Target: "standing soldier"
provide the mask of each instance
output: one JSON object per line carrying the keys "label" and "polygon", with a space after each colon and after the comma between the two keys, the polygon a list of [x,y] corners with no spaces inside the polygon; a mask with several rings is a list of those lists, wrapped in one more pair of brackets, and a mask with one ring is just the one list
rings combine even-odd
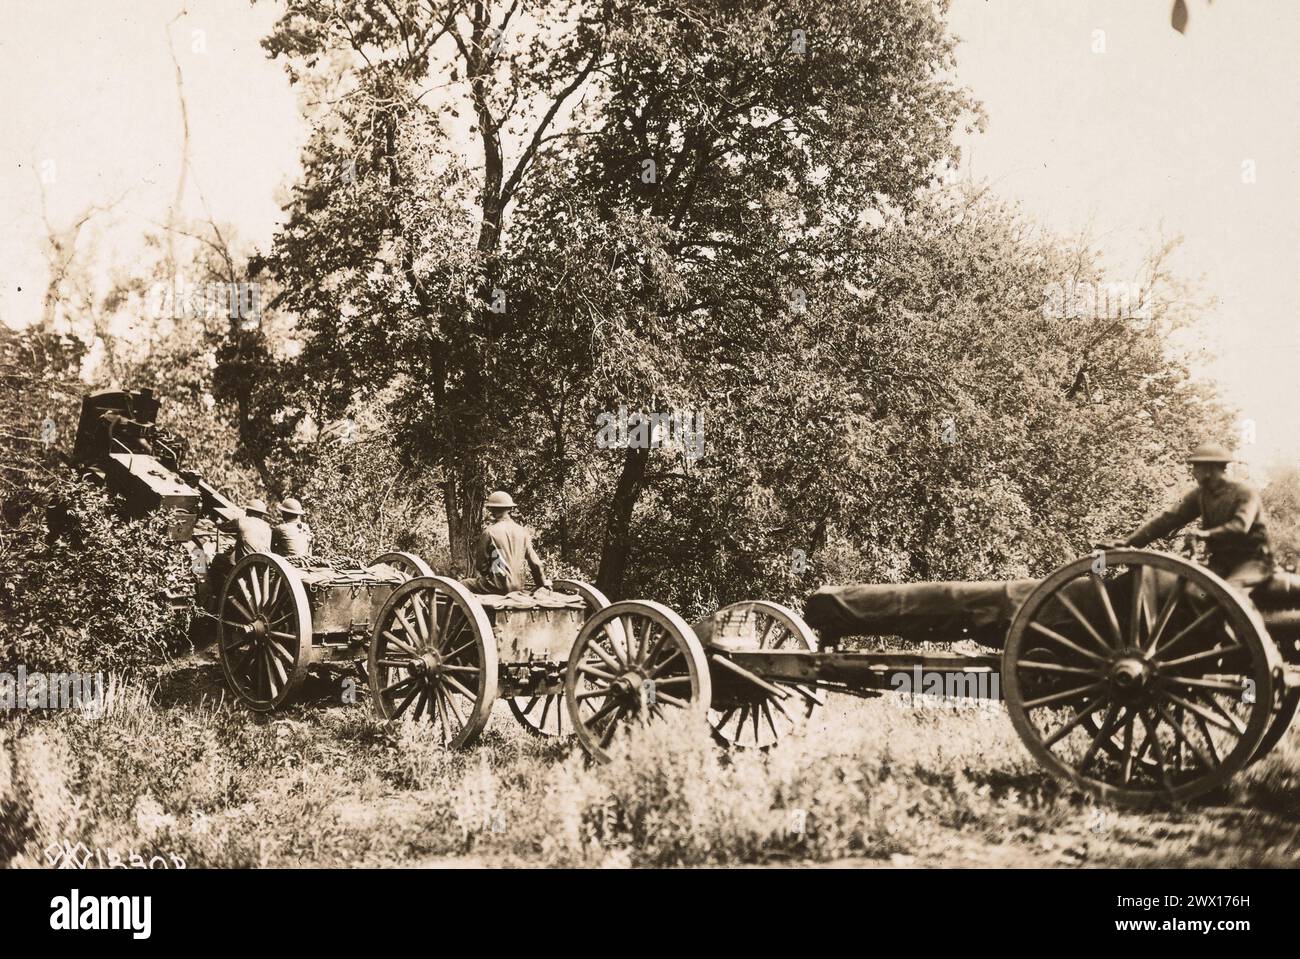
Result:
{"label": "standing soldier", "polygon": [[301,520],[304,514],[303,506],[297,498],[289,497],[279,504],[279,510],[284,521],[274,529],[272,539],[272,550],[282,556],[291,557],[310,556],[312,533],[309,526]]}
{"label": "standing soldier", "polygon": [[1187,459],[1198,485],[1172,507],[1151,520],[1121,543],[1107,544],[1111,549],[1125,546],[1144,547],[1152,541],[1171,534],[1197,519],[1201,519],[1202,529],[1191,531],[1190,536],[1207,542],[1207,566],[1230,584],[1247,593],[1273,575],[1274,565],[1259,493],[1251,486],[1227,477],[1227,465],[1234,460],[1224,447],[1213,443],[1202,443]]}
{"label": "standing soldier", "polygon": [[529,566],[536,585],[550,588],[552,582],[546,576],[541,561],[532,544],[530,532],[513,519],[510,511],[516,506],[509,494],[503,491],[494,491],[484,503],[490,521],[482,533],[475,559],[476,576],[464,582],[475,592],[503,594],[525,588],[524,567]]}

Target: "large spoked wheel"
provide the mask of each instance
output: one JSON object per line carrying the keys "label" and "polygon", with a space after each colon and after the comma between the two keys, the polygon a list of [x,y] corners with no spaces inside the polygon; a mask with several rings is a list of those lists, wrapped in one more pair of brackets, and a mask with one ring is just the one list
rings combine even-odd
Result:
{"label": "large spoked wheel", "polygon": [[278,556],[255,552],[237,563],[227,578],[218,603],[219,658],[228,685],[237,698],[249,708],[261,712],[273,711],[290,699],[304,682],[310,662],[312,620],[307,596],[295,569]]}
{"label": "large spoked wheel", "polygon": [[[712,658],[721,668],[707,719],[715,739],[728,748],[767,750],[801,724],[811,719],[824,703],[823,695],[814,688],[781,680],[763,680],[781,693],[758,685],[734,667],[723,653],[713,653]],[[715,614],[715,622],[726,616],[733,620],[727,628],[755,638],[757,651],[781,650],[818,652],[817,637],[800,616],[786,607],[768,601],[748,601],[727,606]],[[729,669],[734,675],[727,675],[727,695],[722,692],[722,677]]]}
{"label": "large spoked wheel", "polygon": [[420,556],[408,552],[395,551],[385,553],[372,560],[369,566],[384,564],[392,567],[409,579],[417,577],[428,577],[436,575],[434,571]]}
{"label": "large spoked wheel", "polygon": [[[510,698],[507,702],[511,712],[519,723],[532,734],[542,738],[560,738],[572,735],[572,729],[566,721],[562,692]],[[584,581],[561,579],[553,581],[553,589],[559,592],[576,594],[582,597],[586,605],[587,617],[609,606],[610,602],[602,591]]]}
{"label": "large spoked wheel", "polygon": [[1265,735],[1251,760],[1255,762],[1267,755],[1286,733],[1300,706],[1300,688],[1293,688],[1283,691],[1277,708],[1273,713],[1268,729]]}
{"label": "large spoked wheel", "polygon": [[689,626],[672,610],[657,602],[636,600],[615,603],[588,618],[573,645],[566,668],[565,697],[571,722],[585,750],[599,761],[608,761],[607,749],[617,736],[654,718],[679,710],[706,713],[711,697],[710,675],[704,649]]}
{"label": "large spoked wheel", "polygon": [[1273,668],[1280,660],[1255,609],[1212,572],[1176,556],[1149,551],[1117,550],[1105,552],[1104,572],[1094,573],[1092,556],[1062,566],[1034,589],[1014,618],[1003,655],[1002,681],[1012,723],[1032,754],[1054,774],[1105,800],[1140,806],[1162,801],[1183,803],[1221,787],[1254,756],[1275,713]]}
{"label": "large spoked wheel", "polygon": [[378,715],[390,721],[407,716],[431,723],[443,744],[454,749],[473,743],[487,723],[497,692],[498,668],[496,642],[483,607],[461,583],[443,576],[413,578],[395,589],[378,616],[372,634],[368,663],[372,695]]}
{"label": "large spoked wheel", "polygon": [[[419,556],[410,552],[398,551],[391,551],[382,554],[371,561],[368,566],[386,565],[395,570],[406,580],[422,576],[434,576],[436,572]],[[359,659],[354,664],[363,682],[369,685],[369,675],[366,662]],[[383,592],[375,593],[375,603],[381,602],[383,596]]]}

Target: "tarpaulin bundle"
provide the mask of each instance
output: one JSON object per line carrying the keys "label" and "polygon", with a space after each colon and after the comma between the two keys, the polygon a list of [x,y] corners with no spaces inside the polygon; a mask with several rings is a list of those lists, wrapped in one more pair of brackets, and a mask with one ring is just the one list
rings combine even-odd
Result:
{"label": "tarpaulin bundle", "polygon": [[390,585],[394,586],[402,584],[409,577],[388,564],[378,564],[368,567],[363,567],[344,558],[325,560],[314,557],[293,557],[286,560],[301,570],[299,578],[306,588],[314,590],[347,585],[359,586]]}
{"label": "tarpaulin bundle", "polygon": [[476,598],[485,608],[494,609],[580,608],[585,608],[585,602],[580,595],[559,592],[543,588],[531,593],[516,590],[506,594],[476,594]]}
{"label": "tarpaulin bundle", "polygon": [[[1014,616],[1040,580],[1018,579],[1009,581],[929,582],[906,584],[858,584],[822,587],[807,600],[803,619],[827,640],[845,636],[898,636],[917,641],[950,642],[969,639],[1000,649]],[[1097,586],[1103,584],[1112,609],[1126,609],[1131,597],[1132,573],[1108,579],[1084,575],[1068,583],[1036,612],[1035,622],[1074,633],[1079,627],[1078,618],[1061,602],[1063,597],[1090,622],[1102,622],[1105,614]],[[1174,574],[1150,569],[1147,601],[1155,606],[1148,614],[1153,620],[1168,594],[1180,580]]]}
{"label": "tarpaulin bundle", "polygon": [[928,641],[954,641],[971,638],[983,641],[996,635],[998,646],[1015,612],[1038,581],[1029,578],[1008,581],[932,582],[905,584],[857,584],[821,587],[807,601],[803,619],[826,637],[853,635],[899,636]]}

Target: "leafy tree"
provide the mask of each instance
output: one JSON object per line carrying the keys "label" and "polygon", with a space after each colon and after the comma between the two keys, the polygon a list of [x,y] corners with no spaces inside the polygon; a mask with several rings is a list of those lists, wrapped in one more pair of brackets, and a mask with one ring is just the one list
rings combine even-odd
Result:
{"label": "leafy tree", "polygon": [[[400,419],[399,439],[407,459],[438,471],[453,553],[462,565],[476,539],[488,477],[499,467],[489,451],[506,449],[509,441],[508,389],[493,380],[493,353],[512,323],[489,307],[500,302],[499,263],[509,207],[555,123],[602,58],[601,5],[554,0],[521,7],[519,3],[328,3],[306,0],[290,3],[265,44],[270,53],[285,56],[291,77],[313,87],[338,89],[338,109],[324,110],[304,155],[304,175],[286,228],[267,264],[286,290],[283,303],[300,317],[306,342],[293,415],[314,408],[324,415],[337,415],[355,398],[397,381],[403,388],[392,404]],[[476,146],[474,175],[448,139],[449,127],[456,125]],[[535,38],[522,42],[511,35],[517,15]]]}
{"label": "leafy tree", "polygon": [[[796,601],[819,581],[1001,578],[1041,574],[1108,533],[1131,527],[1168,497],[1186,447],[1206,435],[1227,435],[1230,419],[1172,349],[1170,333],[1190,321],[1188,302],[1156,256],[1127,312],[1059,316],[1044,296],[1053,283],[1099,281],[1104,269],[1092,254],[1037,231],[1022,217],[980,195],[936,193],[874,233],[869,243],[873,261],[852,287],[829,284],[811,297],[809,309],[781,344],[745,355],[711,395],[706,411],[707,455],[695,465],[683,463],[648,495],[632,521],[634,590],[699,610],[754,594]],[[1087,391],[1075,387],[1086,368]]]}
{"label": "leafy tree", "polygon": [[1269,470],[1267,484],[1261,492],[1264,512],[1267,518],[1270,538],[1278,565],[1293,569],[1300,563],[1300,468],[1290,464],[1278,463]]}
{"label": "leafy tree", "polygon": [[311,511],[307,519],[314,533],[313,552],[322,556],[347,556],[364,563],[389,550],[404,550],[421,556],[440,572],[453,572],[436,486],[418,469],[403,466],[381,422],[351,422],[344,431],[331,433],[314,445],[311,458],[303,462],[302,473],[294,478],[294,486]]}
{"label": "leafy tree", "polygon": [[[292,77],[339,90],[304,155],[305,176],[290,221],[269,263],[305,329],[303,387],[335,412],[377,384],[395,383],[399,444],[409,458],[439,470],[454,555],[463,560],[476,533],[487,476],[509,476],[532,447],[520,431],[538,416],[557,422],[554,410],[531,404],[570,394],[579,365],[610,372],[609,356],[576,357],[569,280],[542,303],[529,279],[570,275],[596,222],[611,238],[610,253],[622,273],[586,314],[616,325],[609,335],[633,361],[610,381],[582,386],[598,405],[629,394],[642,403],[715,361],[731,340],[758,346],[781,330],[780,307],[804,278],[835,267],[839,233],[857,228],[864,204],[905,206],[939,161],[954,154],[948,134],[968,102],[940,73],[951,61],[951,43],[932,5],[895,0],[866,17],[850,2],[777,6],[713,2],[655,8],[620,3],[443,4],[292,3],[265,45],[287,59]],[[629,520],[646,483],[646,450],[623,452],[601,547],[600,583],[617,592],[627,565]],[[522,369],[563,372],[564,380],[517,392],[513,387]],[[531,25],[528,43],[509,35],[514,16]],[[568,196],[587,210],[568,220],[558,212]],[[537,352],[520,356],[519,337],[531,337]],[[469,157],[456,148],[466,133],[475,143]]]}

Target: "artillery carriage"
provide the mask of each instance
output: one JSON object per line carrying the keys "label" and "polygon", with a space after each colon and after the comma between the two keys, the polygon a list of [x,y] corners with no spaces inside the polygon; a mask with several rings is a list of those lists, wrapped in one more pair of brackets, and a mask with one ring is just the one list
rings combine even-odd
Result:
{"label": "artillery carriage", "polygon": [[[603,760],[618,734],[672,710],[698,713],[721,743],[734,748],[767,749],[822,708],[827,691],[869,697],[916,687],[915,677],[939,677],[943,692],[1001,698],[1025,747],[1050,773],[1104,799],[1132,805],[1187,801],[1214,791],[1277,744],[1300,705],[1300,579],[1280,573],[1246,597],[1190,558],[1149,550],[1111,549],[1065,564],[1042,580],[826,587],[809,596],[803,616],[774,602],[748,601],[726,606],[692,626],[663,604],[645,600],[610,601],[598,589],[577,581],[556,581],[555,590],[503,596],[475,594],[408,553],[386,553],[367,564],[253,553],[213,581],[207,567],[220,548],[220,524],[244,513],[184,464],[185,443],[155,426],[158,401],[146,391],[105,391],[85,397],[72,462],[120,496],[133,516],[166,507],[177,511],[171,536],[206,561],[196,565],[195,593],[215,631],[223,672],[235,696],[255,711],[272,710],[291,700],[312,665],[363,661],[378,715],[427,721],[449,748],[468,745],[480,734],[498,697],[529,732],[554,737],[572,732],[589,755]],[[928,644],[971,639],[989,652],[865,651],[841,647],[849,636],[899,637]]]}
{"label": "artillery carriage", "polygon": [[[424,560],[408,552],[388,552],[366,563],[341,558],[287,557],[257,551],[232,563],[222,551],[222,525],[244,517],[244,510],[185,465],[186,441],[156,426],[160,403],[151,390],[103,390],[84,397],[71,463],[85,475],[102,484],[133,517],[171,509],[171,538],[193,556],[192,596],[197,602],[199,634],[212,631],[226,682],[238,700],[255,711],[272,711],[293,700],[313,666],[368,663],[375,703],[382,714],[398,716],[414,704],[414,715],[439,719],[445,742],[462,746],[477,737],[500,690],[520,724],[540,736],[565,733],[560,700],[563,659],[589,612],[610,603],[594,586],[563,580],[545,594],[475,595],[457,582],[436,576]],[[473,638],[473,649],[439,646],[443,639]],[[458,705],[468,681],[474,690],[464,714]]]}
{"label": "artillery carriage", "polygon": [[271,711],[292,700],[312,666],[356,662],[363,653],[374,615],[395,589],[412,576],[432,572],[420,558],[408,553],[386,553],[366,565],[347,561],[286,557],[258,552],[238,561],[225,579],[216,601],[217,649],[228,686],[241,702],[257,711]]}
{"label": "artillery carriage", "polygon": [[[740,708],[765,718],[792,699],[790,690],[829,690],[867,696],[914,685],[914,675],[944,677],[937,690],[1003,698],[1012,724],[1029,751],[1051,774],[1108,801],[1137,806],[1190,800],[1221,788],[1233,775],[1268,752],[1288,728],[1300,702],[1300,581],[1281,573],[1246,597],[1190,558],[1151,550],[1123,549],[1102,552],[1067,563],[1043,579],[1001,583],[927,583],[898,586],[867,585],[823,588],[809,598],[804,617],[830,649],[813,652],[765,643],[766,617],[755,615],[761,604],[740,604],[715,614],[715,629],[751,639],[711,653],[710,661],[749,681],[748,698]],[[832,648],[848,635],[897,636],[928,641],[966,638],[1001,649],[1000,654],[852,651]]]}
{"label": "artillery carriage", "polygon": [[[160,402],[149,388],[135,391],[103,390],[84,397],[71,462],[82,474],[102,484],[131,517],[140,517],[159,510],[171,510],[170,538],[190,554],[193,573],[189,595],[196,602],[195,638],[201,642],[214,637],[225,678],[236,698],[258,712],[274,709],[293,698],[313,665],[354,661],[363,656],[373,616],[397,586],[413,576],[433,573],[421,558],[408,553],[386,553],[367,564],[335,559],[285,557],[258,552],[233,562],[223,548],[223,526],[244,516],[246,512],[184,463],[189,448],[185,440],[156,426]],[[225,533],[225,546],[234,546],[234,536]]]}
{"label": "artillery carriage", "polygon": [[244,511],[186,465],[189,444],[181,437],[157,427],[156,420],[161,403],[149,388],[136,391],[104,390],[84,396],[70,464],[119,499],[128,515],[139,518],[157,510],[174,510],[170,530],[172,541],[203,550],[209,558],[217,546],[217,523],[242,517]]}
{"label": "artillery carriage", "polygon": [[[602,760],[619,733],[672,710],[690,710],[706,719],[716,739],[730,747],[767,749],[820,709],[827,691],[868,697],[903,691],[929,693],[914,678],[939,676],[939,692],[1000,698],[1028,751],[1053,775],[1106,800],[1134,806],[1188,801],[1219,789],[1236,773],[1268,752],[1287,729],[1300,703],[1300,581],[1281,573],[1246,598],[1209,570],[1185,557],[1149,550],[1104,551],[1066,564],[1042,580],[828,587],[810,596],[804,616],[777,604],[757,600],[731,604],[691,627],[666,606],[643,600],[591,604],[574,641],[567,649],[561,640],[529,646],[527,660],[508,634],[475,612],[483,604],[452,580],[415,579],[395,591],[376,628],[389,644],[372,645],[372,678],[381,715],[399,715],[395,702],[425,702],[448,745],[465,745],[481,730],[494,695],[552,697],[562,692],[569,723],[587,753]],[[840,648],[842,639],[855,635],[934,641],[973,640],[1000,652],[868,651]],[[459,659],[419,658],[406,637],[443,637]],[[407,599],[423,596],[407,618],[395,614]],[[442,690],[430,680],[442,665]],[[512,648],[507,666],[497,654]],[[381,668],[398,670],[379,680]]]}

